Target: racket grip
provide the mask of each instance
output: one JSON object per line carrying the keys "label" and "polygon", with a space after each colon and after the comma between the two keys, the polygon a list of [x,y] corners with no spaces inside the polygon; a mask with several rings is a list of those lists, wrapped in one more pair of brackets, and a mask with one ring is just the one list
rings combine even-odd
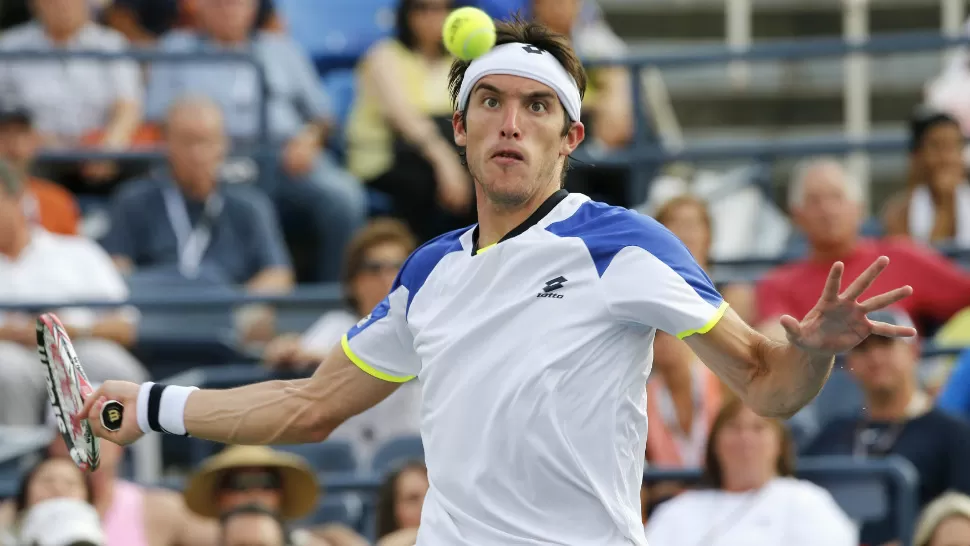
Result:
{"label": "racket grip", "polygon": [[113,400],[108,400],[102,407],[100,414],[100,420],[103,428],[111,432],[115,432],[121,429],[124,413],[124,407],[119,401]]}

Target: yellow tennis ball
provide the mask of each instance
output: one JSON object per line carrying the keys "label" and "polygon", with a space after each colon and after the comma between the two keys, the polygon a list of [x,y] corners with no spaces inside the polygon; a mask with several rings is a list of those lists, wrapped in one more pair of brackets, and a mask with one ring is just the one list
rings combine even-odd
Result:
{"label": "yellow tennis ball", "polygon": [[464,7],[452,11],[446,19],[443,28],[443,41],[448,51],[460,59],[470,61],[484,54],[494,46],[496,39],[496,30],[492,18],[482,10],[471,7]]}

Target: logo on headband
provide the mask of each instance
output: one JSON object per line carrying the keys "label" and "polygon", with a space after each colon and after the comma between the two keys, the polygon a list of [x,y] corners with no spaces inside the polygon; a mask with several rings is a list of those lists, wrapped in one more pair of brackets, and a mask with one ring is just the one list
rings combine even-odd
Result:
{"label": "logo on headband", "polygon": [[538,48],[533,45],[527,45],[522,48],[525,52],[533,54],[543,54],[544,52],[542,49]]}

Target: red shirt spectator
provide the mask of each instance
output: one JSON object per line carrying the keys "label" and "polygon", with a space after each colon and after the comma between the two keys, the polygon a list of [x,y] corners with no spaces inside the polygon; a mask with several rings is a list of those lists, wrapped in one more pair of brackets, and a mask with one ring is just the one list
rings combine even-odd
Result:
{"label": "red shirt spectator", "polygon": [[942,323],[962,308],[970,306],[970,274],[934,251],[903,240],[859,240],[858,233],[862,216],[857,191],[838,162],[817,160],[800,167],[791,187],[790,206],[793,219],[808,239],[810,253],[808,258],[782,266],[768,273],[758,284],[756,292],[758,322],[773,320],[786,313],[800,319],[806,315],[816,303],[834,261],[844,262],[843,290],[882,254],[889,257],[891,263],[864,294],[862,299],[907,284],[913,286],[914,294],[897,305],[921,322]]}

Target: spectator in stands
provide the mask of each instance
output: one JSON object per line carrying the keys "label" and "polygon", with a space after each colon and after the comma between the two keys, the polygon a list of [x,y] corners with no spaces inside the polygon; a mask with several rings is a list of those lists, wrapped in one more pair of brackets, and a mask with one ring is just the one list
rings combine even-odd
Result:
{"label": "spectator in stands", "polygon": [[[352,234],[364,223],[367,212],[366,194],[360,183],[339,166],[333,156],[324,146],[333,128],[328,101],[311,61],[291,37],[283,34],[251,31],[257,12],[257,0],[208,0],[197,4],[200,28],[196,31],[182,30],[169,33],[159,44],[160,50],[167,52],[254,51],[266,75],[269,136],[281,159],[267,175],[268,188],[283,221],[283,228],[291,242],[312,238],[317,245],[314,280],[330,282],[339,279],[340,259]],[[237,63],[199,63],[156,65],[150,72],[148,116],[158,120],[176,98],[187,93],[205,94],[216,101],[222,108],[236,152],[242,154],[258,145],[260,114],[263,106],[260,96],[261,84],[257,72],[250,66]]]}
{"label": "spectator in stands", "polygon": [[965,544],[970,544],[970,497],[959,493],[951,492],[939,497],[930,503],[922,512],[917,522],[913,542],[913,546],[959,546]]}
{"label": "spectator in stands", "polygon": [[[32,114],[44,146],[58,148],[91,145],[106,151],[125,150],[135,141],[142,119],[142,90],[138,65],[134,62],[125,60],[94,62],[87,59],[64,59],[12,61],[0,63],[0,98],[25,105]],[[116,32],[93,22],[87,0],[32,0],[35,20],[6,31],[0,38],[0,51],[32,50],[59,51],[88,50],[120,52],[127,48],[128,41]],[[79,167],[65,164],[51,167],[47,176],[78,191],[113,180],[118,176],[118,165],[112,162],[90,161]]]}
{"label": "spectator in stands", "polygon": [[[179,494],[163,489],[148,488],[128,481],[119,477],[125,449],[109,442],[102,442],[100,450],[101,461],[98,470],[90,474],[93,504],[101,518],[101,524],[110,545],[138,546],[210,546],[215,543],[218,536],[218,525],[214,522],[197,517],[188,510]],[[60,435],[56,435],[48,450],[50,456],[70,460],[66,445]]]}
{"label": "spectator in stands", "polygon": [[[192,28],[197,25],[199,0],[114,0],[105,8],[103,16],[106,24],[125,35],[133,44],[145,46],[154,45],[158,39],[168,31],[178,28]],[[283,27],[282,22],[276,14],[272,0],[259,0],[258,14],[253,28],[258,29],[280,31]]]}
{"label": "spectator in stands", "polygon": [[292,546],[286,537],[286,532],[282,522],[274,512],[257,504],[255,505],[244,505],[233,509],[221,516],[221,537],[220,546]]}
{"label": "spectator in stands", "polygon": [[941,112],[920,110],[910,123],[911,140],[910,167],[906,189],[887,204],[884,217],[887,235],[907,235],[920,242],[935,244],[953,242],[962,247],[970,248],[970,184],[967,183],[962,155],[964,139],[956,118]]}
{"label": "spectator in stands", "polygon": [[19,546],[20,525],[27,510],[44,501],[61,498],[77,500],[89,504],[92,499],[90,478],[69,459],[45,457],[23,475],[16,498],[0,505],[0,546]]}
{"label": "spectator in stands", "polygon": [[[294,277],[275,213],[269,200],[255,188],[220,184],[219,173],[228,146],[219,106],[207,98],[185,97],[172,104],[167,118],[166,137],[169,166],[142,180],[128,182],[113,198],[110,230],[102,242],[122,273],[176,278],[234,286],[244,286],[250,293],[275,294],[288,292],[293,287]],[[267,315],[252,324],[272,321]]]}
{"label": "spectator in stands", "polygon": [[948,377],[936,400],[937,406],[944,411],[970,421],[970,349],[963,351],[956,360]]}
{"label": "spectator in stands", "polygon": [[420,521],[423,504],[429,485],[426,466],[421,461],[412,461],[403,465],[385,478],[378,493],[377,506],[376,535],[378,539],[377,546],[412,546],[415,542]]}
{"label": "spectator in stands", "polygon": [[448,74],[452,59],[443,48],[441,33],[444,20],[453,6],[452,0],[401,0],[398,5],[396,35],[372,45],[358,66],[358,90],[347,123],[347,158],[350,171],[373,188],[387,194],[392,198],[395,215],[405,220],[422,242],[446,231],[474,222],[473,189],[469,176],[456,151],[451,123],[453,111],[448,88]]}
{"label": "spectator in stands", "polygon": [[651,515],[646,527],[648,541],[652,544],[717,544],[725,546],[817,546],[857,546],[858,530],[825,490],[809,482],[793,478],[794,464],[794,447],[788,432],[782,423],[760,417],[736,398],[722,408],[712,426],[705,457],[705,481],[712,489],[685,492],[661,505]]}
{"label": "spectator in stands", "polygon": [[20,544],[26,545],[103,546],[107,546],[105,534],[101,526],[97,512],[91,504],[82,500],[62,498],[44,501],[27,510],[22,520],[19,534]]}
{"label": "spectator in stands", "polygon": [[[56,308],[71,302],[96,301],[124,302],[128,296],[127,286],[112,266],[109,256],[96,244],[84,238],[51,234],[39,226],[31,226],[24,209],[24,190],[21,178],[4,163],[0,162],[0,302],[7,304],[47,303]],[[148,375],[140,363],[124,349],[135,341],[138,318],[137,311],[129,308],[108,308],[94,309],[72,307],[57,309],[92,382],[122,377],[135,381],[147,381]],[[41,423],[47,398],[44,371],[37,363],[35,321],[33,317],[20,312],[0,312],[0,368],[4,373],[0,386],[0,425],[35,425]]]}
{"label": "spectator in stands", "polygon": [[[291,521],[307,516],[317,506],[319,486],[314,472],[302,457],[274,450],[264,446],[230,446],[221,452],[205,460],[189,480],[183,494],[187,505],[194,513],[207,518],[216,518],[242,506],[257,505],[278,515],[284,521]],[[318,537],[304,530],[287,531],[291,546],[355,546],[361,538],[344,526],[333,524],[320,528]]]}
{"label": "spectator in stands", "polygon": [[38,224],[51,233],[66,235],[77,235],[79,220],[78,206],[73,196],[63,187],[53,182],[29,175],[40,144],[39,136],[33,127],[31,113],[26,109],[7,103],[0,106],[0,159],[4,160],[24,183],[25,190],[24,203],[28,217],[32,223]]}
{"label": "spectator in stands", "polygon": [[[970,493],[970,468],[965,464],[970,458],[970,425],[933,407],[930,398],[918,388],[919,343],[913,338],[892,339],[873,335],[848,353],[845,363],[860,387],[865,400],[863,416],[835,419],[823,427],[806,451],[805,455],[852,455],[859,458],[882,457],[892,454],[908,459],[915,467],[919,476],[919,505],[924,505],[949,489]],[[885,522],[863,526],[862,542],[875,545],[902,538],[894,536],[895,527],[890,516]],[[904,312],[897,310],[872,312],[868,318],[890,324],[911,326],[912,322]]]}
{"label": "spectator in stands", "polygon": [[763,329],[773,335],[784,337],[777,319],[783,314],[804,317],[816,303],[814,293],[821,292],[833,262],[840,261],[845,265],[843,279],[854,280],[880,255],[888,256],[892,262],[863,295],[876,293],[907,284],[913,286],[913,295],[898,303],[926,331],[927,327],[943,323],[964,307],[970,306],[970,274],[934,251],[904,240],[866,240],[859,237],[862,216],[861,189],[837,161],[829,159],[813,159],[796,166],[789,192],[789,202],[792,218],[807,238],[810,249],[808,258],[789,263],[771,271],[756,285],[757,319]]}

